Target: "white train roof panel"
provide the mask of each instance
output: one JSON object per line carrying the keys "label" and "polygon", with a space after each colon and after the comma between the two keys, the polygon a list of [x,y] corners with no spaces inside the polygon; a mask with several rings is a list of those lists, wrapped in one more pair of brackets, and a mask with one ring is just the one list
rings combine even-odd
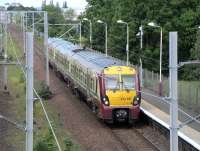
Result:
{"label": "white train roof panel", "polygon": [[78,45],[71,43],[73,42],[66,41],[60,38],[50,38],[48,39],[48,43],[51,47],[56,48],[56,50],[65,55],[76,60],[80,63],[87,67],[97,71],[101,70],[106,67],[112,66],[125,65],[125,63],[119,60],[109,56],[105,57],[107,56],[105,54],[94,51],[87,48],[83,48]]}

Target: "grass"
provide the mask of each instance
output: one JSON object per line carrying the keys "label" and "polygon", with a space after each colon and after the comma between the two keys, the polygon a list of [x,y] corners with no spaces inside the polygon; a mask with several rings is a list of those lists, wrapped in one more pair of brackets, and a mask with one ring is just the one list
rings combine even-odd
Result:
{"label": "grass", "polygon": [[[53,106],[49,105],[49,104],[46,100],[44,103],[51,121],[52,124],[57,136],[60,143],[62,149],[66,148],[65,147],[65,143],[63,142],[67,139],[72,141],[73,143],[73,150],[77,150],[75,151],[81,150],[81,147],[73,140],[68,132],[63,128],[63,124],[60,116]],[[35,105],[35,110],[36,108],[35,115],[35,119],[37,119],[37,125],[35,125],[36,132],[34,133],[35,135],[35,143],[41,141],[41,138],[45,138],[48,135],[49,131],[49,127],[46,121],[43,111],[39,102],[38,101]]]}
{"label": "grass", "polygon": [[[9,107],[12,118],[19,123],[24,125],[25,123],[25,85],[23,72],[21,71],[19,66],[8,66],[8,88],[10,92],[13,99],[12,104],[10,104],[10,107]],[[10,130],[8,135],[7,140],[8,143],[13,145],[18,150],[22,150],[24,147],[25,141],[25,133],[16,129],[11,128],[8,130]],[[11,60],[16,61],[15,56],[15,55],[13,52],[13,47],[18,55],[21,57],[19,54],[20,50],[17,47],[15,43],[14,44],[12,47],[11,42],[9,39],[8,44],[9,42],[8,49],[8,58],[13,59]]]}
{"label": "grass", "polygon": [[[25,105],[25,82],[23,73],[19,67],[14,66],[10,66],[8,69],[8,73],[9,89],[14,100],[12,104],[12,113],[15,119],[20,123],[24,124],[25,122],[25,112],[26,114]],[[73,142],[73,146],[72,150],[82,150],[80,146],[73,140],[69,134],[63,127],[60,116],[53,106],[47,101],[43,101],[46,109],[50,118],[51,122],[52,123],[59,141],[61,143],[61,147],[64,151],[65,145],[65,140],[69,140]],[[43,112],[41,105],[38,100],[34,104],[34,144],[42,140],[45,140],[45,137],[47,137],[49,133],[49,126]],[[16,129],[12,129],[9,133],[10,133],[7,138],[7,141],[14,146],[17,147],[17,150],[25,150],[25,132],[20,132]],[[12,44],[10,40],[9,39],[8,51],[8,55],[13,61],[17,60],[13,52],[13,47],[20,59],[21,61],[22,57],[21,52],[16,43],[14,42],[12,47],[11,44]],[[36,81],[36,85],[41,82],[40,81]],[[54,139],[53,142],[55,142]],[[15,135],[12,134],[17,134]]]}

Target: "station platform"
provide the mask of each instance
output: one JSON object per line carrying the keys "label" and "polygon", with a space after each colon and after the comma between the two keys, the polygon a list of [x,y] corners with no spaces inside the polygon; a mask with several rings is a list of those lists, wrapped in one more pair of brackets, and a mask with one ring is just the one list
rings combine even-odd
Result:
{"label": "station platform", "polygon": [[[141,102],[141,109],[144,113],[145,114],[150,118],[161,125],[169,130],[170,128],[170,118],[169,113],[165,112],[169,109],[169,105],[167,108],[165,104],[165,111],[164,110],[161,106],[158,105],[158,106],[151,102],[143,99]],[[200,132],[197,127],[197,129],[187,125],[186,125],[179,129],[178,136],[191,145],[198,150],[200,150]],[[179,124],[181,124],[180,120],[179,122],[178,120]],[[200,128],[199,124],[198,127]]]}

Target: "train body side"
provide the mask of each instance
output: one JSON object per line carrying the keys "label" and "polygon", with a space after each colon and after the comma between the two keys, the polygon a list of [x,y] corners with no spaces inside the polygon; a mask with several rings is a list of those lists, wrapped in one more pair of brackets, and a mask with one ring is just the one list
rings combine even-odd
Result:
{"label": "train body side", "polygon": [[[116,115],[114,114],[125,114],[124,112],[125,110],[128,117],[129,122],[133,120],[138,119],[140,108],[139,110],[140,102],[134,105],[134,101],[139,94],[138,78],[137,72],[133,68],[129,67],[122,67],[125,66],[116,60],[111,60],[114,58],[109,58],[108,64],[105,64],[106,59],[104,55],[95,52],[84,50],[78,46],[68,42],[67,41],[66,45],[64,40],[54,38],[49,41],[49,62],[51,66],[53,66],[56,71],[60,73],[70,86],[71,88],[79,92],[81,96],[85,98],[86,100],[92,107],[99,117],[107,121],[113,122]],[[106,79],[105,75],[109,72],[107,70],[109,69],[116,73],[119,71],[115,71],[111,68],[112,64],[115,64],[113,68],[117,67],[126,69],[132,72],[130,75],[134,75],[136,88],[132,90],[120,90],[115,91],[111,90],[105,90],[105,83]],[[113,101],[109,105],[105,105],[105,96]],[[97,59],[102,59],[103,64],[99,63]],[[106,69],[105,66],[111,66]],[[51,44],[54,43],[54,45]]]}

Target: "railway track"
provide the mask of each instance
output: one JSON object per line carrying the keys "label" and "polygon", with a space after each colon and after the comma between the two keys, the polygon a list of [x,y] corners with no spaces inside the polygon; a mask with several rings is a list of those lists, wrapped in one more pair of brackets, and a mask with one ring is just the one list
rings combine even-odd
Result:
{"label": "railway track", "polygon": [[[164,147],[159,147],[160,143],[159,141],[156,141],[156,139],[151,137],[151,134],[153,137],[152,130],[148,125],[144,124],[146,125],[143,124],[143,126],[138,126],[138,125],[131,128],[130,127],[118,126],[109,126],[105,128],[107,132],[107,129],[112,136],[112,138],[119,144],[116,144],[122,147],[124,151],[157,151],[161,150],[164,151],[166,150],[167,151],[168,149]],[[41,46],[35,42],[34,44],[35,50],[36,55],[42,60],[44,59]],[[17,33],[16,29],[12,28],[12,30],[13,38],[20,43],[19,40],[19,36]],[[145,135],[143,135],[147,133],[149,133],[149,137],[145,137]],[[101,127],[105,127],[105,124],[103,123],[104,126]],[[72,101],[77,101],[75,100],[74,100]],[[91,113],[92,115],[92,110]]]}
{"label": "railway track", "polygon": [[127,151],[169,151],[168,144],[166,139],[163,134],[162,136],[157,130],[153,129],[152,128],[151,126],[147,124],[147,122],[142,121],[131,127],[130,126],[126,127],[121,125],[119,126],[113,125],[115,126],[110,126],[110,128],[112,132],[115,137],[124,147]]}
{"label": "railway track", "polygon": [[124,147],[127,151],[159,151],[158,149],[139,133],[133,128],[131,129],[125,129],[127,130],[121,129],[111,129],[111,130],[113,134],[116,138]]}

